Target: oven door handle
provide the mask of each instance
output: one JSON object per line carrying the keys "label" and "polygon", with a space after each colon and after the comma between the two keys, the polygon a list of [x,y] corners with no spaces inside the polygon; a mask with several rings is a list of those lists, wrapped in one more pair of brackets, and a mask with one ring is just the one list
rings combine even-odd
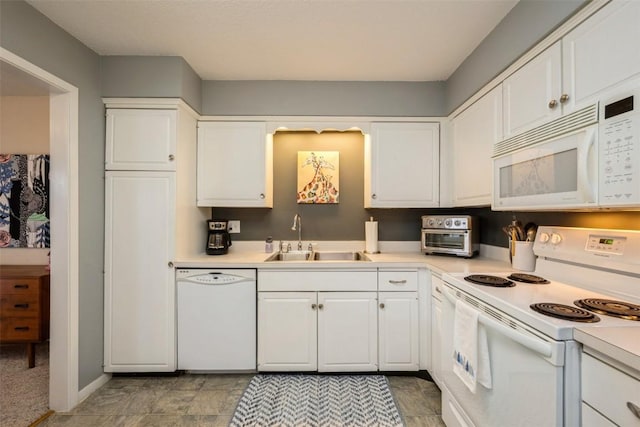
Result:
{"label": "oven door handle", "polygon": [[[545,357],[552,357],[552,344],[548,342],[530,337],[519,332],[489,317],[482,313],[479,313],[478,319],[479,323],[492,330],[528,348]],[[447,289],[443,289],[443,293],[448,302],[455,307],[457,299]]]}

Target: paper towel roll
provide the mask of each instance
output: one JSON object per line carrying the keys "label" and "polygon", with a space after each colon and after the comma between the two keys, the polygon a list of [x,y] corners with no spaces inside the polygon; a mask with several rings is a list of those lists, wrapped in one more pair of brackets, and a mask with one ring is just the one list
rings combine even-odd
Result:
{"label": "paper towel roll", "polygon": [[378,225],[377,221],[365,221],[365,252],[370,253],[378,253]]}

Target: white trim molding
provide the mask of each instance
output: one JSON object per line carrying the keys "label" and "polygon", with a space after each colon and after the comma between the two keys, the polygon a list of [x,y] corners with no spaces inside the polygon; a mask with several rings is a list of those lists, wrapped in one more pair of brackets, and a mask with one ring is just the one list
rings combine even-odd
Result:
{"label": "white trim molding", "polygon": [[78,395],[79,399],[78,403],[80,403],[100,388],[105,384],[111,379],[112,375],[105,373],[100,376],[92,382],[79,391]]}

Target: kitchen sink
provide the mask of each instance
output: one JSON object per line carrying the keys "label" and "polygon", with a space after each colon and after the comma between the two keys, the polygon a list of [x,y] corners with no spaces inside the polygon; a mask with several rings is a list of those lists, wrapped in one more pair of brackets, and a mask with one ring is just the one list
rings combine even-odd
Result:
{"label": "kitchen sink", "polygon": [[313,252],[313,260],[316,261],[371,261],[368,257],[361,252],[326,252]]}
{"label": "kitchen sink", "polygon": [[279,252],[275,253],[266,259],[267,262],[273,262],[277,261],[281,262],[286,261],[366,261],[371,261],[366,255],[361,252],[342,251],[338,252],[324,251],[317,252],[305,251],[291,251],[287,252]]}
{"label": "kitchen sink", "polygon": [[311,260],[311,256],[312,252],[308,251],[290,251],[288,252],[277,252],[272,255],[266,259],[267,262],[276,261],[302,261]]}

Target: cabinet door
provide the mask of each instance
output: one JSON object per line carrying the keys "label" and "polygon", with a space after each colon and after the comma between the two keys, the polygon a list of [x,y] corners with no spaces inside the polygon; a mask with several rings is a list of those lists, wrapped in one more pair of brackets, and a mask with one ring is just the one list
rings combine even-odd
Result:
{"label": "cabinet door", "polygon": [[506,79],[503,81],[504,133],[505,139],[561,116],[561,110],[559,98],[561,94],[561,42],[558,41]]}
{"label": "cabinet door", "polygon": [[418,292],[380,292],[379,297],[379,341],[380,371],[419,371],[419,335]]}
{"label": "cabinet door", "polygon": [[118,171],[106,173],[105,204],[105,372],[175,371],[176,366],[175,309],[175,285],[172,269],[168,264],[173,260],[175,243],[175,172],[138,172]]}
{"label": "cabinet door", "polygon": [[439,123],[406,123],[395,122],[391,123],[371,123],[371,141],[366,144],[365,167],[365,207],[387,207],[391,208],[434,207],[439,206]]}
{"label": "cabinet door", "polygon": [[314,371],[317,367],[317,292],[258,292],[258,371]]}
{"label": "cabinet door", "polygon": [[135,109],[108,109],[106,116],[106,142],[105,169],[110,170],[175,170],[176,132],[177,111],[156,109],[151,110]]}
{"label": "cabinet door", "polygon": [[318,371],[325,372],[350,371],[377,371],[377,327],[376,292],[319,292],[318,299]]}
{"label": "cabinet door", "polygon": [[265,122],[200,122],[198,126],[197,191],[197,206],[234,207],[272,207],[272,141],[267,136]]}
{"label": "cabinet door", "polygon": [[452,120],[451,124],[453,145],[454,193],[453,202],[455,206],[467,206],[490,205],[492,192],[492,162],[493,146],[502,139],[502,84],[484,96]]}
{"label": "cabinet door", "polygon": [[563,90],[569,97],[564,112],[580,108],[595,102],[599,93],[623,81],[640,76],[640,1],[621,1],[610,3],[563,38]]}

